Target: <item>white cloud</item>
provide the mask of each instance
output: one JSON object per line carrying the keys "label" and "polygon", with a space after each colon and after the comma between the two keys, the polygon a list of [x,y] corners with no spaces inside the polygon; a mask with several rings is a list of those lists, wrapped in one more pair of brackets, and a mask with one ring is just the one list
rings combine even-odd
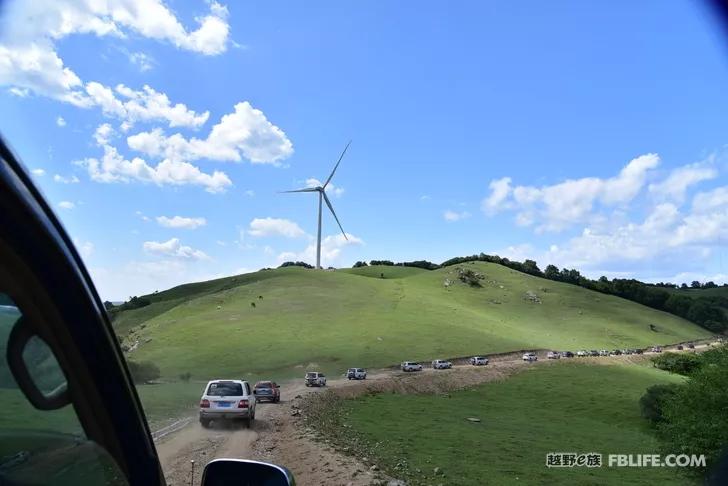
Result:
{"label": "white cloud", "polygon": [[268,218],[256,218],[251,221],[249,225],[248,234],[255,237],[281,236],[288,238],[296,238],[305,235],[305,232],[301,229],[299,225],[292,221],[286,219]]}
{"label": "white cloud", "polygon": [[189,160],[206,159],[220,161],[240,161],[243,157],[254,163],[277,163],[293,154],[293,145],[282,130],[268,121],[262,111],[253,108],[248,101],[236,103],[234,112],[224,115],[218,124],[214,125],[205,139],[192,138],[188,139],[178,133],[167,137],[161,129],[138,133],[127,138],[127,142],[130,148],[153,157],[165,157],[172,160]]}
{"label": "white cloud", "polygon": [[244,191],[244,194],[249,197],[254,197],[255,195],[255,191],[251,190],[248,190]]}
{"label": "white cloud", "polygon": [[511,180],[508,176],[503,178],[491,181],[489,187],[491,191],[490,195],[483,200],[481,204],[481,208],[485,213],[490,215],[495,213],[504,208],[503,204],[511,193]]}
{"label": "white cloud", "polygon": [[191,247],[182,245],[178,238],[172,238],[166,242],[147,241],[143,243],[143,248],[147,253],[195,260],[205,260],[210,258],[203,251],[191,248]]}
{"label": "white cloud", "polygon": [[58,183],[68,184],[79,183],[80,181],[77,176],[73,175],[72,175],[68,177],[62,176],[58,174],[55,174],[53,178],[54,181]]}
{"label": "white cloud", "polygon": [[129,61],[136,66],[137,66],[140,72],[145,72],[151,70],[155,64],[155,60],[150,56],[142,52],[134,52],[128,54]]}
{"label": "white cloud", "polygon": [[58,116],[56,120],[56,122],[57,126],[61,127],[65,127],[67,123],[66,122],[64,118],[60,116]]}
{"label": "white cloud", "polygon": [[[337,186],[331,182],[330,182],[326,188],[327,194],[333,194],[336,198],[340,197],[345,193],[345,189]],[[321,187],[324,183],[315,178],[309,178],[305,180],[305,187],[310,188]]]}
{"label": "white cloud", "polygon": [[194,218],[175,216],[171,218],[164,216],[160,216],[155,219],[162,226],[170,228],[194,229],[206,225],[207,222],[205,218],[200,217]]}
{"label": "white cloud", "polygon": [[197,30],[190,31],[185,28],[172,11],[159,0],[110,0],[95,2],[71,0],[53,0],[49,1],[20,1],[6,2],[0,27],[3,37],[0,46],[0,84],[15,88],[19,94],[26,90],[81,106],[90,106],[89,98],[81,91],[82,82],[70,68],[66,67],[56,51],[56,42],[72,34],[90,34],[123,38],[130,32],[151,39],[169,42],[179,48],[214,56],[225,51],[228,42],[229,26],[227,22],[227,8],[216,2],[211,2],[209,14],[195,18],[198,25]]}
{"label": "white cloud", "polygon": [[76,204],[70,201],[61,201],[58,205],[60,208],[69,210],[74,208]]}
{"label": "white cloud", "polygon": [[170,127],[186,127],[197,128],[207,122],[210,112],[198,113],[181,103],[172,104],[168,96],[146,85],[140,90],[134,90],[122,84],[118,85],[113,89],[96,82],[88,82],[85,87],[87,98],[92,105],[100,107],[105,115],[123,120],[125,132],[138,121],[166,121]]}
{"label": "white cloud", "polygon": [[711,166],[711,160],[707,162],[702,162],[688,165],[672,170],[669,176],[661,182],[649,185],[649,191],[662,198],[681,202],[684,200],[687,189],[691,186],[698,183],[715,178],[718,174],[717,170]]}
{"label": "white cloud", "polygon": [[431,199],[431,196],[427,195],[423,195],[421,196],[420,197],[420,201],[426,201]]}
{"label": "white cloud", "polygon": [[697,213],[702,213],[721,208],[728,207],[728,186],[722,186],[709,191],[696,194],[693,200],[692,205],[693,211]]}
{"label": "white cloud", "polygon": [[469,218],[471,215],[468,211],[458,212],[450,210],[443,211],[443,217],[446,221],[450,222],[454,222]]}
{"label": "white cloud", "polygon": [[553,185],[540,187],[526,186],[511,187],[511,179],[507,177],[491,181],[490,186],[490,194],[482,201],[481,208],[489,216],[506,209],[513,209],[517,210],[516,221],[519,225],[528,226],[538,222],[537,231],[560,231],[576,223],[584,222],[593,218],[592,211],[596,203],[600,202],[606,206],[622,205],[630,202],[636,197],[644,185],[649,171],[657,167],[660,162],[658,154],[646,154],[631,160],[615,177],[604,179],[589,177],[578,179],[569,179]]}
{"label": "white cloud", "polygon": [[109,123],[104,123],[97,127],[94,133],[94,138],[99,146],[105,145],[110,142],[111,137],[115,135],[115,132]]}
{"label": "white cloud", "polygon": [[194,165],[182,161],[165,159],[155,166],[150,165],[144,160],[138,157],[128,160],[118,153],[116,148],[107,144],[111,133],[110,125],[106,124],[99,127],[96,132],[96,140],[105,152],[101,159],[88,158],[76,163],[81,166],[86,168],[92,180],[104,183],[125,183],[136,181],[155,184],[160,186],[169,185],[177,186],[182,185],[196,185],[204,187],[207,192],[214,193],[224,192],[232,183],[228,176],[223,172],[215,171],[211,174],[204,173]]}
{"label": "white cloud", "polygon": [[[364,244],[363,240],[353,235],[347,233],[348,240],[340,232],[339,234],[327,236],[321,240],[321,263],[322,267],[332,266],[336,264],[345,248],[351,246],[358,246]],[[277,258],[279,262],[290,261],[303,261],[315,266],[316,258],[316,242],[312,241],[302,252],[292,252],[290,251],[279,254]]]}
{"label": "white cloud", "polygon": [[74,244],[77,249],[84,259],[88,259],[93,254],[95,247],[91,242],[87,241],[84,242],[78,239],[74,239]]}
{"label": "white cloud", "polygon": [[46,172],[44,169],[41,168],[31,169],[31,173],[36,176],[44,176]]}

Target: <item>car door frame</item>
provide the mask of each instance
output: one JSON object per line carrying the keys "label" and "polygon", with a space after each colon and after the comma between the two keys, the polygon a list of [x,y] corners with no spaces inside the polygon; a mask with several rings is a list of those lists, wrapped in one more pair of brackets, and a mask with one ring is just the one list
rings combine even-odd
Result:
{"label": "car door frame", "polygon": [[12,277],[15,288],[10,296],[28,319],[34,330],[52,349],[67,378],[72,404],[87,437],[109,452],[131,484],[164,485],[164,478],[147,422],[125,361],[107,314],[84,265],[70,238],[25,169],[0,135],[0,253],[3,259],[0,263]]}

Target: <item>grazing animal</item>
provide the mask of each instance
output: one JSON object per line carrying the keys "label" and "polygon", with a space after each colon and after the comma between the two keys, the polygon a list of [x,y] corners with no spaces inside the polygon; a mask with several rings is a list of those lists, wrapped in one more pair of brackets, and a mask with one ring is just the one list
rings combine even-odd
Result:
{"label": "grazing animal", "polygon": [[263,298],[262,294],[261,296],[260,294],[258,297],[259,300],[262,300]]}
{"label": "grazing animal", "polygon": [[256,306],[255,302],[252,302],[250,303],[251,307],[255,308]]}

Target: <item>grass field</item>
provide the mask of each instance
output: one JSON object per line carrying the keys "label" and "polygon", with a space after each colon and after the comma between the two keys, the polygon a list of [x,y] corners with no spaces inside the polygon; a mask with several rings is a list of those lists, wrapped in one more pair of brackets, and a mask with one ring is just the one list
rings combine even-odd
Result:
{"label": "grass field", "polygon": [[[131,359],[154,361],[168,379],[189,371],[196,380],[212,377],[268,378],[279,379],[300,375],[310,368],[338,374],[350,366],[381,367],[407,360],[425,360],[533,348],[553,348],[557,349],[634,347],[704,338],[709,333],[685,320],[612,296],[596,293],[579,287],[537,278],[494,264],[480,262],[462,265],[484,275],[481,288],[473,288],[457,281],[457,266],[431,271],[401,267],[373,267],[326,272],[292,268],[271,270],[177,288],[149,296],[154,304],[135,311],[129,318],[123,312],[116,320],[117,329],[126,343],[139,342],[139,347],[129,354]],[[398,278],[367,278],[366,273],[394,272]],[[527,299],[527,291],[538,297],[540,304]],[[657,325],[657,332],[650,330],[650,324]]]}
{"label": "grass field", "polygon": [[[582,485],[691,484],[690,480],[667,468],[547,468],[545,462],[547,452],[601,453],[606,464],[606,454],[658,453],[658,445],[646,423],[639,413],[638,400],[648,386],[658,383],[679,382],[678,377],[642,365],[594,365],[561,363],[550,366],[539,366],[505,380],[446,395],[414,395],[382,394],[346,401],[343,419],[348,427],[341,430],[341,437],[354,435],[367,444],[367,455],[386,471],[413,484],[479,485],[486,484],[565,484]],[[432,477],[435,466],[442,468],[444,476]],[[468,422],[467,417],[480,418],[480,423]]]}

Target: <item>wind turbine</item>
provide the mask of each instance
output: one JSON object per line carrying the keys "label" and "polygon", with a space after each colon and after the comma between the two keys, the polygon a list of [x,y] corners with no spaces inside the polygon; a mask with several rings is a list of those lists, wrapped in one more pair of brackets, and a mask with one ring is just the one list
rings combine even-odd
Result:
{"label": "wind turbine", "polygon": [[333,177],[351,142],[349,141],[343,151],[329,176],[326,180],[323,185],[319,186],[281,192],[286,193],[311,192],[318,192],[319,197],[318,212],[318,224],[317,245],[316,268],[320,270],[321,248],[322,218],[322,201],[324,201],[330,210],[336,221],[344,237],[348,242],[348,238],[341,225],[331,203],[326,194],[325,190]]}

